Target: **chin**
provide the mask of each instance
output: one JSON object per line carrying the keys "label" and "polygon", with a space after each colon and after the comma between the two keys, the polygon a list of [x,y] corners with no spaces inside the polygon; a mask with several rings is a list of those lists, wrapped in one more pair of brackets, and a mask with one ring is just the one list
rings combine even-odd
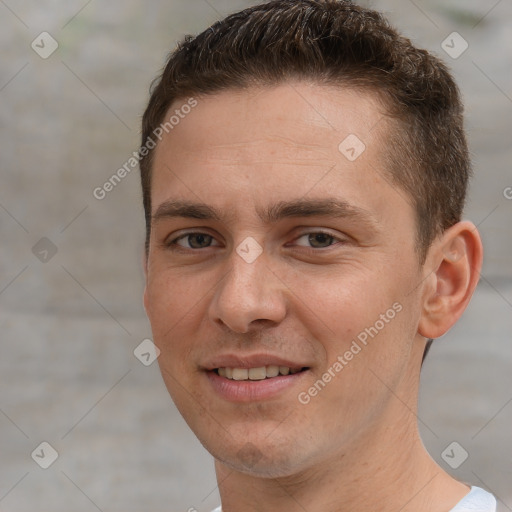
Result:
{"label": "chin", "polygon": [[210,452],[217,460],[224,464],[232,470],[249,475],[261,478],[282,478],[290,476],[296,473],[300,470],[296,460],[296,455],[273,453],[264,453],[254,444],[248,442],[240,448],[238,452],[222,453],[216,453]]}
{"label": "chin", "polygon": [[[233,436],[226,432],[224,436],[215,436],[207,435],[207,439],[199,439],[203,445],[216,460],[235,471],[262,478],[278,478],[290,476],[307,467],[307,462],[312,456],[298,451],[297,443],[292,441],[298,438],[290,432],[289,435],[282,434],[278,436],[274,431],[265,431],[259,435],[251,434]],[[312,449],[310,444],[307,449]]]}

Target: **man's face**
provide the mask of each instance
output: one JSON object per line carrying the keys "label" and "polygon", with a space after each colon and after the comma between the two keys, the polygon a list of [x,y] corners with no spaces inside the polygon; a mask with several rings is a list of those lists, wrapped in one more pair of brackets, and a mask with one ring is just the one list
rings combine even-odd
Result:
{"label": "man's face", "polygon": [[[376,96],[353,91],[297,82],[273,87],[224,92],[198,99],[198,104],[158,145],[154,159],[152,185],[153,224],[147,266],[147,285],[144,299],[155,342],[161,351],[159,362],[165,384],[182,415],[205,447],[218,459],[234,469],[269,476],[284,476],[339,456],[364,435],[372,433],[416,394],[414,379],[419,366],[412,356],[419,318],[422,271],[414,248],[416,228],[413,209],[404,192],[385,179],[383,153],[387,124]],[[219,218],[174,216],[172,202],[203,203],[218,212]],[[311,202],[338,201],[338,211],[313,212]],[[283,208],[288,203],[304,203],[305,208]]]}

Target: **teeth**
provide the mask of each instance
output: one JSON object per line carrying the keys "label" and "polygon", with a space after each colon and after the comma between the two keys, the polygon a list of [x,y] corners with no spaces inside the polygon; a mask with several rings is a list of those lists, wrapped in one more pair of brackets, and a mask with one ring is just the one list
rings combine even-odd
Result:
{"label": "teeth", "polygon": [[249,371],[248,369],[234,368],[232,374],[233,381],[234,380],[247,380],[248,378]]}
{"label": "teeth", "polygon": [[248,368],[218,368],[218,374],[223,377],[233,380],[241,381],[242,380],[251,380],[256,381],[276,377],[280,375],[284,376],[297,373],[301,371],[301,369],[291,369],[290,367],[273,365],[260,367],[247,369]]}
{"label": "teeth", "polygon": [[266,368],[264,367],[261,367],[257,368],[252,368],[248,370],[248,376],[249,380],[262,380],[266,378],[267,376]]}
{"label": "teeth", "polygon": [[279,375],[279,367],[277,366],[267,366],[266,369],[266,376],[269,377],[275,377]]}

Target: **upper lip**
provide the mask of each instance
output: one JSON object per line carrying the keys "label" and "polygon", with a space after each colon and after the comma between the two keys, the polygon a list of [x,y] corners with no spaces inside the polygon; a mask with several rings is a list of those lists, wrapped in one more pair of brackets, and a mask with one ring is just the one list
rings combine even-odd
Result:
{"label": "upper lip", "polygon": [[266,366],[284,366],[293,369],[300,369],[309,365],[289,360],[276,355],[266,354],[225,354],[216,356],[202,365],[205,370],[213,370],[219,368],[254,368]]}

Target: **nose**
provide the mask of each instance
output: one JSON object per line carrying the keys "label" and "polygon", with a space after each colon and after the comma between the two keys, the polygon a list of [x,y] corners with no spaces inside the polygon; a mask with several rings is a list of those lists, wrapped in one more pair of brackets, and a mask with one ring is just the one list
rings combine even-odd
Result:
{"label": "nose", "polygon": [[210,304],[209,312],[211,320],[226,327],[238,333],[245,333],[262,324],[276,325],[286,317],[286,298],[285,294],[286,286],[270,268],[264,253],[260,254],[253,262],[247,261],[234,250],[228,262],[229,268],[221,280]]}

